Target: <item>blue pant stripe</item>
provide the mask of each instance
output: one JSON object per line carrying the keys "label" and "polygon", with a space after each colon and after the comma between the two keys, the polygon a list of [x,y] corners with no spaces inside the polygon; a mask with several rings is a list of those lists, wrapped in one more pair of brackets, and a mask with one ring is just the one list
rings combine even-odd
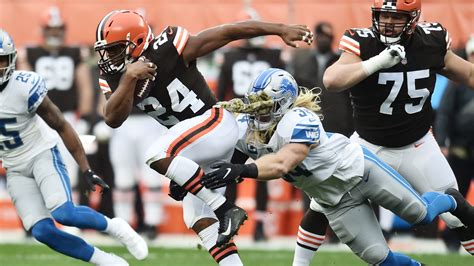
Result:
{"label": "blue pant stripe", "polygon": [[65,167],[61,157],[58,150],[56,146],[51,149],[53,158],[54,166],[56,170],[60,176],[60,178],[67,196],[68,201],[72,201],[71,190],[71,188],[69,182],[69,178],[67,172],[65,171]]}
{"label": "blue pant stripe", "polygon": [[407,189],[414,195],[426,206],[426,203],[419,195],[411,186],[399,173],[382,161],[366,148],[362,147],[363,149],[364,157],[369,160],[377,164],[377,165],[401,184]]}

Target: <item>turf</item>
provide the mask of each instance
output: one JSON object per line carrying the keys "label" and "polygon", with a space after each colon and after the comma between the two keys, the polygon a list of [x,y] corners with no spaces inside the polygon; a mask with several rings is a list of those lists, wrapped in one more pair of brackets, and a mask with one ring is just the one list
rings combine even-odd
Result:
{"label": "turf", "polygon": [[[17,266],[61,266],[90,265],[90,264],[67,257],[57,253],[42,245],[9,245],[0,245],[0,265]],[[154,266],[158,265],[177,266],[184,265],[200,266],[215,265],[206,251],[195,249],[176,249],[150,248],[150,256],[144,261],[138,261],[134,259],[127,253],[126,249],[118,247],[102,247],[105,251],[112,252],[125,258],[132,266]],[[245,266],[286,266],[291,265],[293,252],[285,250],[271,251],[249,250],[242,250],[240,253]],[[319,252],[313,261],[313,265],[346,265],[350,266],[365,265],[361,260],[351,253],[343,252]],[[458,266],[469,265],[474,265],[474,260],[471,256],[451,255],[417,255],[411,256],[430,266],[443,265],[454,265]]]}

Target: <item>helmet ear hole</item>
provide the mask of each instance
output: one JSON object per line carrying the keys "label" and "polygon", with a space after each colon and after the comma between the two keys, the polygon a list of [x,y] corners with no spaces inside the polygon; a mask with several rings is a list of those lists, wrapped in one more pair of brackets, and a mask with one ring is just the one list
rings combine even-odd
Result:
{"label": "helmet ear hole", "polygon": [[143,42],[143,38],[141,38],[137,40],[137,46],[140,46]]}

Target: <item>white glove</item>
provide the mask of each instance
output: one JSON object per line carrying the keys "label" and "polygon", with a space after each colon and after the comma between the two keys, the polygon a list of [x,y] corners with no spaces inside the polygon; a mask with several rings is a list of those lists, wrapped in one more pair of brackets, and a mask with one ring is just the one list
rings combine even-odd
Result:
{"label": "white glove", "polygon": [[402,60],[406,60],[405,59],[406,54],[403,46],[396,44],[398,45],[392,45],[381,52],[380,54],[362,62],[362,67],[363,65],[364,70],[367,74],[369,76],[378,71],[382,69],[389,68],[397,64]]}

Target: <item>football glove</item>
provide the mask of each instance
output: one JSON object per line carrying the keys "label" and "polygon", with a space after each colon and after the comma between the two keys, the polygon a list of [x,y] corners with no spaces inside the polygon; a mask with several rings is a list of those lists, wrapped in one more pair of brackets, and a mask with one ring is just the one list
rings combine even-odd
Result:
{"label": "football glove", "polygon": [[362,62],[363,67],[365,72],[369,75],[371,75],[376,72],[382,69],[386,69],[396,65],[401,61],[406,59],[406,55],[404,46],[399,45],[391,45],[381,52],[380,54]]}
{"label": "football glove", "polygon": [[206,174],[201,178],[201,184],[210,189],[215,189],[226,186],[233,183],[238,183],[242,182],[244,177],[257,178],[258,174],[258,170],[256,165],[254,163],[250,164],[234,164],[221,161],[215,163],[211,165],[211,168],[216,170]]}
{"label": "football glove", "polygon": [[102,194],[107,193],[110,189],[109,185],[104,181],[90,169],[88,169],[83,173],[83,177],[85,178],[87,185],[87,189],[91,191],[96,191],[96,187],[94,186],[98,185],[101,189],[101,192]]}

